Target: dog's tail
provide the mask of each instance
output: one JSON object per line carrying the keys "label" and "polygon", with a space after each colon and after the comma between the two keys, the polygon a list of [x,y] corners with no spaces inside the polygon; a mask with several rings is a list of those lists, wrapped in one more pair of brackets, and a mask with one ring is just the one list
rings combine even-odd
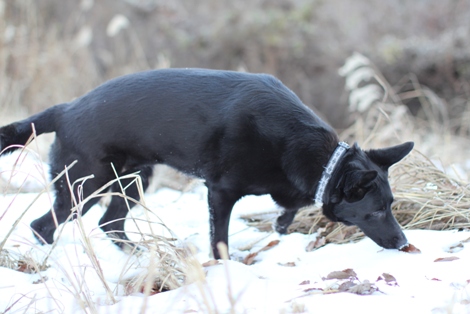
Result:
{"label": "dog's tail", "polygon": [[34,124],[35,135],[53,132],[56,130],[57,120],[64,104],[60,104],[49,108],[26,119],[4,126],[0,128],[0,152],[4,151],[4,152],[8,153],[20,148],[27,143],[28,140],[33,133],[33,129],[32,125]]}

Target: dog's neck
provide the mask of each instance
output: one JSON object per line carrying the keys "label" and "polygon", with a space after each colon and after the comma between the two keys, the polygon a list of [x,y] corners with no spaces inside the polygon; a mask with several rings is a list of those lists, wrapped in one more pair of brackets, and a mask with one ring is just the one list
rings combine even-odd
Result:
{"label": "dog's neck", "polygon": [[331,156],[326,166],[323,171],[322,175],[317,187],[314,200],[315,202],[314,206],[317,208],[323,208],[323,201],[326,188],[328,183],[331,178],[332,174],[335,169],[340,163],[345,154],[350,147],[347,143],[343,142],[339,142],[335,150]]}

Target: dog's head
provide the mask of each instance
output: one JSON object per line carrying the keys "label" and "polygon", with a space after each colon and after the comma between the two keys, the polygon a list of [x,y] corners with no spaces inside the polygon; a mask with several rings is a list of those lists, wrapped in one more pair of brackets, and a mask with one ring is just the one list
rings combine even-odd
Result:
{"label": "dog's head", "polygon": [[382,149],[363,151],[355,144],[346,154],[341,164],[335,172],[327,187],[323,209],[324,214],[332,221],[338,221],[348,225],[356,225],[369,237],[379,245],[385,248],[399,248],[407,244],[407,240],[391,211],[391,205],[393,201],[393,196],[388,180],[388,167],[399,161],[411,151],[414,145],[411,141],[397,146]]}

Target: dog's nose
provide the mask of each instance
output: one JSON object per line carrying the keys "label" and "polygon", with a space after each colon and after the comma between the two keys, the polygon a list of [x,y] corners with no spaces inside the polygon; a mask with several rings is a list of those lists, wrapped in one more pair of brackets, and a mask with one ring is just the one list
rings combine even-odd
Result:
{"label": "dog's nose", "polygon": [[389,249],[399,249],[409,243],[406,237],[402,232],[400,229],[400,234],[394,236],[390,238],[382,239],[381,238],[378,242],[377,240],[376,243],[384,248]]}
{"label": "dog's nose", "polygon": [[365,232],[367,236],[368,236],[375,242],[380,246],[386,249],[399,249],[409,243],[408,242],[408,241],[401,229],[397,229],[399,230],[395,230],[394,234],[385,234],[377,235],[369,232]]}
{"label": "dog's nose", "polygon": [[401,236],[394,237],[392,240],[393,246],[391,247],[398,249],[399,249],[404,246],[408,244],[408,241],[406,237],[405,237],[403,233]]}
{"label": "dog's nose", "polygon": [[405,235],[402,232],[402,236],[397,239],[395,247],[397,249],[399,249],[408,244],[408,241]]}

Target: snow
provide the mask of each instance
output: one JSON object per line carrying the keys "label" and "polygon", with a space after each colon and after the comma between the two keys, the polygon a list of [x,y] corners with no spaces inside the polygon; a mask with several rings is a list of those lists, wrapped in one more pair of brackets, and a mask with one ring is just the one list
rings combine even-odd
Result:
{"label": "snow", "polygon": [[[304,250],[309,242],[315,240],[315,236],[296,233],[281,236],[273,232],[262,232],[245,224],[240,215],[252,212],[270,212],[278,209],[269,196],[249,196],[239,201],[234,208],[230,228],[230,246],[231,260],[203,268],[206,274],[206,281],[197,281],[174,290],[146,297],[141,293],[128,294],[119,282],[140,272],[149,263],[140,256],[126,254],[110,242],[97,226],[104,209],[97,204],[82,218],[86,233],[96,254],[96,262],[87,254],[77,222],[67,223],[48,260],[50,267],[39,274],[30,274],[0,267],[0,313],[139,313],[229,313],[451,313],[470,313],[470,244],[465,241],[470,238],[470,232],[409,230],[405,231],[408,240],[421,250],[421,255],[383,249],[367,238],[358,242],[340,245],[330,244],[311,252]],[[138,206],[132,210],[132,217],[164,222],[168,229],[156,223],[151,226],[154,232],[177,238],[179,245],[192,245],[196,249],[195,256],[202,263],[210,261],[209,236],[209,218],[206,200],[207,190],[199,186],[189,192],[183,193],[165,188],[145,196],[145,203],[151,213]],[[25,193],[0,195],[0,241],[3,241],[18,218],[25,213],[3,247],[13,254],[24,254],[40,262],[50,253],[51,245],[38,245],[29,227],[30,222],[48,210],[53,200],[53,193]],[[359,295],[347,292],[333,293],[344,280],[326,278],[330,272],[351,269],[357,274],[357,282],[370,281],[379,290],[369,295]],[[34,159],[22,162],[21,173],[15,176],[15,185],[38,189],[45,185],[39,180],[41,168]],[[246,255],[258,251],[274,240],[280,240],[279,244],[256,255],[254,264],[247,266],[241,262]],[[0,175],[4,178],[10,176],[11,162],[6,160],[17,157],[3,156],[0,165]],[[396,278],[396,284],[377,279],[385,273]],[[136,228],[132,222],[125,224],[130,237]],[[459,257],[453,261],[435,262],[436,258]],[[145,232],[148,222],[138,226]],[[108,296],[105,285],[114,293]]]}

